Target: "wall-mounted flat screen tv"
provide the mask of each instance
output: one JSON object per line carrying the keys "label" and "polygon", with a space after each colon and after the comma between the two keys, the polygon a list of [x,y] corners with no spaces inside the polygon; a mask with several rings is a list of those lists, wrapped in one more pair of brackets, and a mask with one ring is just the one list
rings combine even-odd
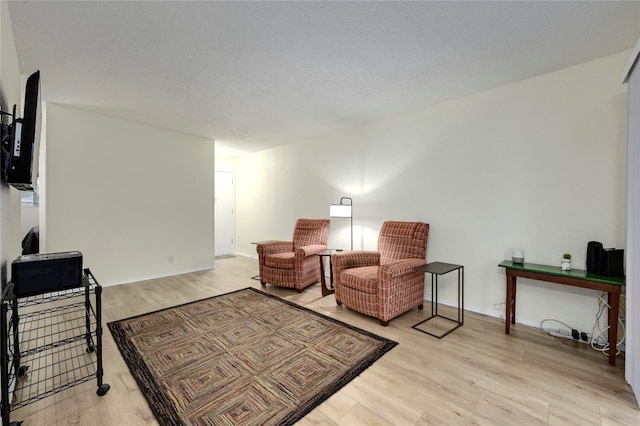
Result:
{"label": "wall-mounted flat screen tv", "polygon": [[40,91],[40,72],[36,71],[28,77],[26,82],[23,117],[14,119],[12,130],[12,143],[9,152],[8,168],[6,172],[6,182],[19,190],[34,191],[36,186],[38,173],[38,161],[40,134],[41,118]]}

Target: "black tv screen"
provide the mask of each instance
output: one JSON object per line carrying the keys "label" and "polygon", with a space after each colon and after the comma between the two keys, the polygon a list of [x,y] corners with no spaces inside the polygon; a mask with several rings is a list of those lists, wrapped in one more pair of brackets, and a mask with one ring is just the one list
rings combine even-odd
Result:
{"label": "black tv screen", "polygon": [[9,169],[6,178],[7,183],[21,190],[34,191],[37,181],[41,117],[40,92],[40,72],[36,71],[28,77],[25,90],[24,109],[23,117],[15,119],[13,125],[13,142],[10,155],[11,157]]}

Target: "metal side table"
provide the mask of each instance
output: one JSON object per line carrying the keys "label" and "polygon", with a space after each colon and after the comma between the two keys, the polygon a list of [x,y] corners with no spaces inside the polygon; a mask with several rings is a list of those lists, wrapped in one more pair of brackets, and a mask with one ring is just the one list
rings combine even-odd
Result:
{"label": "metal side table", "polygon": [[[463,300],[464,284],[464,266],[460,265],[440,262],[433,262],[422,266],[414,268],[415,270],[431,274],[431,316],[415,325],[412,328],[440,339],[444,337],[450,333],[463,325],[464,317],[464,304]],[[458,274],[458,294],[457,319],[449,318],[438,314],[438,276],[457,270]],[[438,335],[429,332],[418,328],[422,324],[436,317],[443,318],[456,324],[454,327],[442,334]]]}

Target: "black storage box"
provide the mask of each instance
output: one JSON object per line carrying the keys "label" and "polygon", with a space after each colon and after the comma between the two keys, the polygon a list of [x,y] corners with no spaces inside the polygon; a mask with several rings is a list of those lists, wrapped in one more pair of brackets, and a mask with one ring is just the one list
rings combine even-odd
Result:
{"label": "black storage box", "polygon": [[12,262],[12,272],[11,281],[14,285],[14,292],[17,298],[77,287],[82,284],[82,253],[78,251],[56,253],[34,254],[20,256]]}
{"label": "black storage box", "polygon": [[600,268],[600,274],[605,276],[614,277],[624,277],[624,249],[620,249],[608,248],[601,251]]}

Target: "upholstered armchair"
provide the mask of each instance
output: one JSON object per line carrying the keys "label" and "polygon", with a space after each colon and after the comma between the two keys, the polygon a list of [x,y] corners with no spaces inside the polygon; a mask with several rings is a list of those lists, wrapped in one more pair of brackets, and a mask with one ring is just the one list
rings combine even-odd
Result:
{"label": "upholstered armchair", "polygon": [[378,251],[346,251],[332,255],[332,263],[334,271],[335,298],[338,305],[343,305],[360,313],[377,318],[383,326],[387,326],[390,320],[417,307],[419,309],[423,308],[425,277],[424,272],[414,271],[415,267],[426,264],[426,255],[429,224],[418,222],[408,222],[386,221],[382,226],[378,241]]}
{"label": "upholstered armchair", "polygon": [[257,249],[259,264],[260,281],[263,286],[268,283],[279,287],[295,288],[297,292],[301,292],[306,287],[320,280],[320,263],[317,253],[326,250],[330,221],[326,219],[298,219],[294,229],[292,241],[270,241],[258,244]]}

